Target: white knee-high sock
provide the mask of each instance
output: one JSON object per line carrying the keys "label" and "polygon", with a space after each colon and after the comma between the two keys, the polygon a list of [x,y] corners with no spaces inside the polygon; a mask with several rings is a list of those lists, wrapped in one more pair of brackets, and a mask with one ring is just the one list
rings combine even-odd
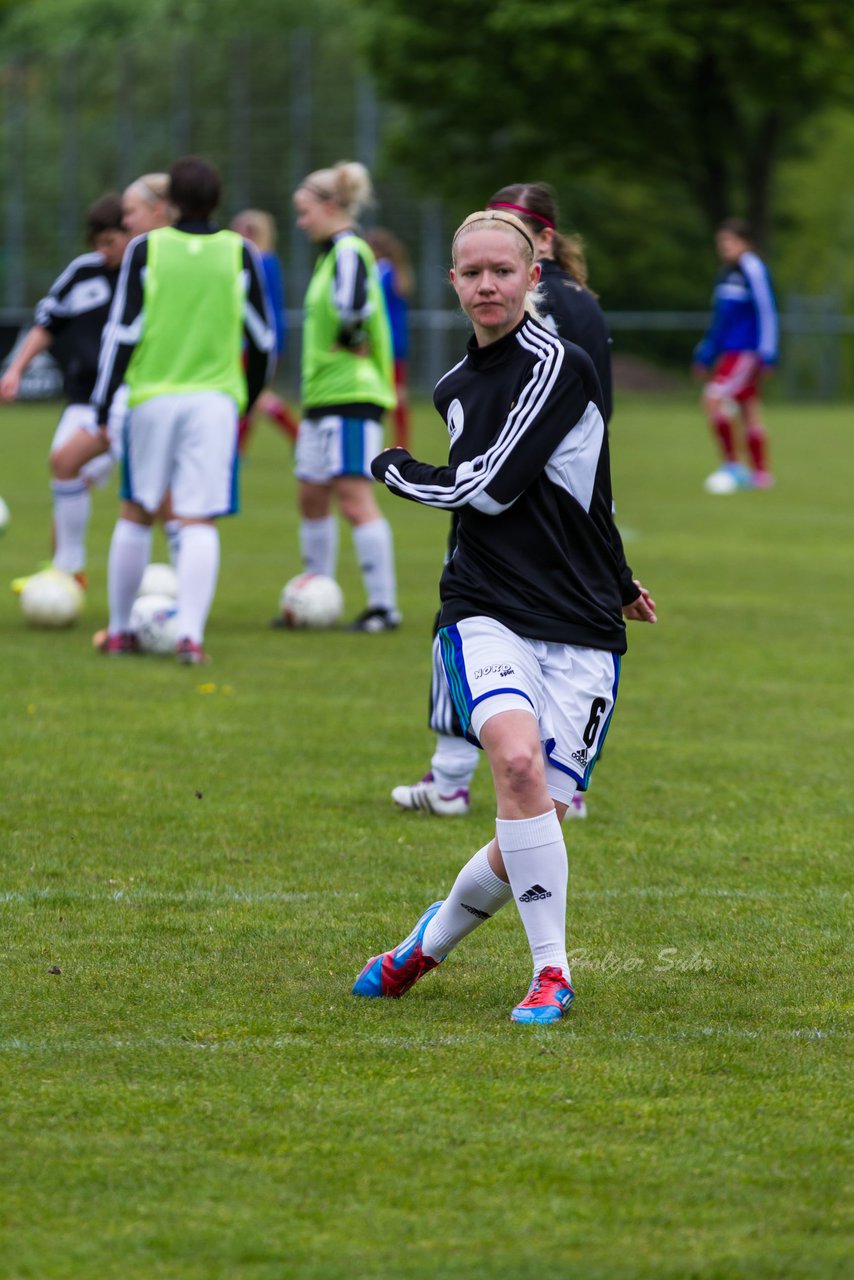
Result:
{"label": "white knee-high sock", "polygon": [[54,566],[68,573],[81,572],[86,562],[85,542],[91,511],[91,496],[89,487],[84,479],[79,476],[71,480],[52,479],[53,511],[55,537]]}
{"label": "white knee-high sock", "polygon": [[480,754],[480,750],[466,739],[450,735],[437,734],[436,748],[431,760],[431,770],[435,784],[440,795],[450,795],[456,790],[468,787],[477,766]]}
{"label": "white knee-high sock", "polygon": [[422,952],[437,960],[448,953],[466,936],[490,918],[508,902],[512,895],[512,887],[497,876],[488,863],[488,845],[476,853],[461,870],[449,894],[426,928],[422,942]]}
{"label": "white knee-high sock", "polygon": [[180,521],[174,518],[165,521],[163,525],[164,533],[167,539],[169,559],[174,569],[177,566],[180,540],[180,535],[182,526]]}
{"label": "white knee-high sock", "polygon": [[396,611],[397,597],[392,530],[387,520],[382,517],[368,523],[353,527],[353,539],[366,593],[368,607]]}
{"label": "white knee-high sock", "polygon": [[319,520],[303,519],[300,524],[300,550],[305,571],[334,578],[337,570],[338,540],[338,521],[333,515]]}
{"label": "white knee-high sock", "polygon": [[177,569],[178,590],[177,631],[180,639],[188,638],[198,644],[202,643],[207,620],[214,596],[219,572],[220,542],[217,527],[211,524],[185,524],[181,530]]}
{"label": "white knee-high sock", "polygon": [[130,612],[146,566],[150,557],[152,534],[151,528],[121,518],[117,521],[111,540],[108,563],[109,631],[113,634],[128,632],[130,625]]}
{"label": "white knee-high sock", "polygon": [[560,967],[568,981],[570,976],[566,948],[566,905],[568,870],[566,850],[560,824],[554,809],[531,819],[511,820],[496,819],[497,838],[513,893],[531,949],[535,977],[546,966]]}

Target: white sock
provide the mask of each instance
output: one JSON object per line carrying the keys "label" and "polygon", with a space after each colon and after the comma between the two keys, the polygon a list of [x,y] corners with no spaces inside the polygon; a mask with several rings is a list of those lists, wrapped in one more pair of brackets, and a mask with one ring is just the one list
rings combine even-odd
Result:
{"label": "white sock", "polygon": [[90,487],[104,487],[109,480],[115,467],[115,460],[109,452],[105,452],[91,459],[81,467],[80,476],[84,478]]}
{"label": "white sock", "polygon": [[535,977],[546,966],[559,967],[569,982],[570,974],[566,950],[566,904],[568,873],[566,850],[560,824],[554,809],[531,819],[511,820],[496,819],[497,838],[514,897],[531,949]]}
{"label": "white sock", "polygon": [[178,588],[177,632],[180,640],[187,638],[198,644],[202,643],[207,620],[214,596],[219,572],[220,544],[218,529],[213,524],[184,524],[181,531],[177,569]]}
{"label": "white sock", "polygon": [[180,536],[182,525],[180,521],[174,518],[164,522],[163,527],[167,541],[169,558],[173,567],[177,567],[180,541]]}
{"label": "white sock", "polygon": [[396,611],[397,599],[392,530],[387,520],[382,517],[368,523],[353,527],[352,535],[366,593],[368,608]]}
{"label": "white sock", "polygon": [[55,538],[55,549],[52,562],[55,567],[69,573],[81,572],[86,562],[85,542],[91,510],[91,494],[88,486],[82,476],[69,480],[52,479],[53,511]]}
{"label": "white sock", "polygon": [[119,518],[113,531],[108,560],[109,629],[112,635],[129,631],[131,609],[145,569],[150,558],[152,531],[150,527]]}
{"label": "white sock", "polygon": [[333,515],[319,520],[301,519],[299,533],[301,555],[305,571],[334,578],[336,574],[338,549],[338,521]]}
{"label": "white sock", "polygon": [[488,845],[476,853],[461,870],[449,894],[426,928],[422,943],[422,951],[437,960],[448,953],[466,936],[490,918],[511,899],[513,890],[510,885],[499,878],[488,864]]}
{"label": "white sock", "polygon": [[464,738],[437,733],[436,748],[431,761],[431,771],[439,795],[447,796],[462,788],[468,787],[477,766],[480,750]]}

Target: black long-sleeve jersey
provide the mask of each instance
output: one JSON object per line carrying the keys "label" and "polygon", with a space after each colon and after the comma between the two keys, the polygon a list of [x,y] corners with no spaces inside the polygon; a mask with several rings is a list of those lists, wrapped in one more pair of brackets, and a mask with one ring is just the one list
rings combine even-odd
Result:
{"label": "black long-sleeve jersey", "polygon": [[95,386],[102,333],[108,317],[120,269],[108,268],[102,255],[98,251],[77,256],[64,270],[53,283],[48,294],[37,303],[34,314],[35,323],[51,336],[53,354],[63,372],[66,396],[71,404],[87,404]]}
{"label": "black long-sleeve jersey", "polygon": [[[100,423],[106,422],[110,404],[123,380],[134,349],[142,334],[143,322],[144,282],[147,260],[147,235],[141,235],[130,244],[125,254],[116,295],[116,314],[105,335],[97,381],[92,397]],[[246,279],[246,297],[244,313],[245,371],[247,386],[247,411],[251,408],[273,371],[275,360],[275,331],[263,278],[263,269],[258,252],[252,245],[244,242],[242,266]],[[191,235],[213,234],[218,228],[211,222],[186,220],[176,223],[176,229]]]}
{"label": "black long-sleeve jersey", "polygon": [[448,466],[438,467],[412,459],[404,449],[381,452],[372,464],[373,473],[396,494],[429,506],[459,511],[457,546],[440,579],[441,626],[480,614],[494,618],[518,634],[535,639],[626,652],[620,558],[614,541],[608,443],[599,384],[590,357],[527,316],[512,332],[483,348],[469,340],[466,357],[437,383],[433,401],[448,426],[451,444]]}
{"label": "black long-sleeve jersey", "polygon": [[580,347],[591,357],[599,379],[603,398],[604,418],[606,425],[611,421],[613,402],[611,360],[610,350],[611,340],[605,317],[595,296],[578,282],[552,259],[540,259],[541,277],[538,291],[539,309],[546,326]]}

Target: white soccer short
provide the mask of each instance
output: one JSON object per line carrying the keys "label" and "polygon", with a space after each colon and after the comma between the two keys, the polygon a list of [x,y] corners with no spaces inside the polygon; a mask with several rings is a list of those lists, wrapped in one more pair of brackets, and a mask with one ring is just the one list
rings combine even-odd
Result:
{"label": "white soccer short", "polygon": [[[77,403],[68,405],[62,413],[51,444],[50,453],[54,453],[61,449],[81,430],[94,437],[98,436],[98,424],[94,407],[89,404]],[[114,420],[111,412],[110,423],[110,450],[93,458],[82,466],[80,474],[89,485],[104,486],[112,473],[118,456],[113,447],[114,431],[119,420]]]}
{"label": "white soccer short", "polygon": [[156,396],[130,408],[125,425],[125,445],[121,496],[138,504],[150,513],[157,512],[167,491],[171,489],[172,505],[176,516],[194,519],[207,519],[235,513],[237,506],[237,442],[238,420],[237,406],[231,397],[219,391],[199,391]]}
{"label": "white soccer short", "polygon": [[619,685],[620,655],[608,651],[529,639],[519,636],[492,618],[475,616],[439,630],[442,657],[455,708],[468,737],[477,742],[485,722],[500,711],[525,708],[537,718],[544,757],[548,790],[552,798],[568,804],[576,790],[586,791],[610,724]]}
{"label": "white soccer short", "polygon": [[361,476],[372,480],[371,462],[383,449],[383,427],[379,422],[369,419],[331,414],[318,419],[304,419],[300,425],[295,452],[295,474],[299,479],[318,484],[327,484],[337,477],[348,476]]}

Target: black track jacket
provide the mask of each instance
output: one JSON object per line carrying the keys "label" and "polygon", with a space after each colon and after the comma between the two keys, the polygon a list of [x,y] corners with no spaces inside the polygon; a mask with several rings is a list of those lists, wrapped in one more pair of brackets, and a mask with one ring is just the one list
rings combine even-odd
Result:
{"label": "black track jacket", "polygon": [[402,448],[383,451],[372,463],[373,474],[397,494],[421,504],[460,512],[457,547],[443,573],[440,585],[442,627],[476,615],[493,617],[521,636],[624,653],[627,645],[621,606],[638,597],[613,524],[608,444],[600,386],[592,363],[587,354],[527,316],[511,333],[483,348],[469,340],[466,357],[437,383],[433,401],[447,424],[451,441],[448,466],[440,467],[416,461]]}

